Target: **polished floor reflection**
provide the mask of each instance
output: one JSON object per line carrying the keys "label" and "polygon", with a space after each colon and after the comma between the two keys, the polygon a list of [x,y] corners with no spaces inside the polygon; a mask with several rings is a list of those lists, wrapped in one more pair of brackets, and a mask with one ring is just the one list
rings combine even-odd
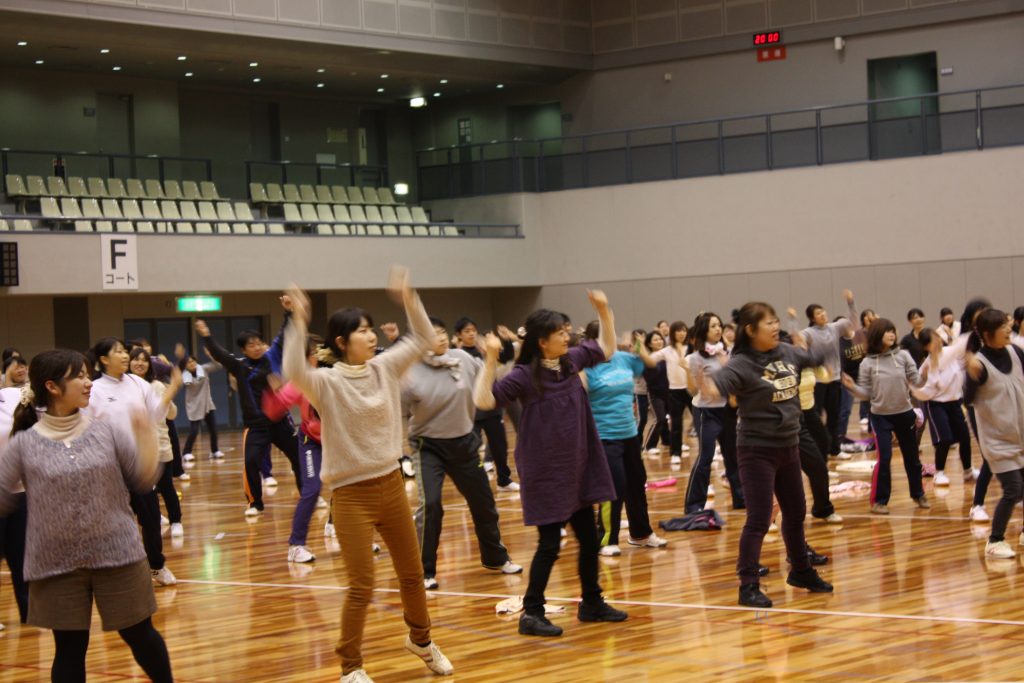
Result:
{"label": "polished floor reflection", "polygon": [[[516,634],[516,616],[497,616],[494,605],[525,590],[525,577],[496,574],[480,568],[468,510],[449,483],[438,577],[440,589],[429,594],[436,639],[456,666],[453,680],[493,683],[518,680],[570,682],[584,681],[777,680],[1020,680],[1024,654],[1013,649],[1024,637],[1024,593],[1015,592],[1022,570],[1018,560],[986,561],[983,550],[988,527],[967,521],[973,484],[963,486],[956,457],[950,457],[950,486],[937,489],[925,479],[933,509],[922,512],[910,501],[898,456],[893,469],[893,497],[888,517],[871,516],[864,492],[834,501],[846,522],[838,527],[807,521],[809,543],[833,559],[821,573],[837,587],[834,595],[811,595],[785,586],[785,553],[779,534],[769,534],[762,561],[773,570],[763,583],[777,608],[761,612],[736,606],[734,565],[743,512],[732,512],[718,462],[714,479],[719,507],[728,524],[722,532],[671,532],[669,547],[657,550],[628,547],[623,531],[621,557],[601,559],[601,581],[609,600],[631,615],[625,624],[582,624],[575,619],[575,546],[570,537],[547,592],[552,604],[566,607],[552,619],[566,630],[558,639],[525,638]],[[281,455],[274,456],[280,486],[256,523],[245,520],[238,435],[227,435],[227,460],[211,463],[200,453],[189,484],[182,487],[185,539],[165,539],[169,565],[179,578],[178,587],[157,589],[160,610],[154,620],[170,647],[176,680],[183,682],[335,682],[340,672],[334,650],[346,577],[337,546],[323,536],[326,509],[315,514],[309,542],[318,559],[312,565],[288,565],[287,542],[296,491]],[[386,549],[377,559],[379,591],[368,621],[365,649],[367,671],[380,683],[437,680],[401,646],[405,635],[393,572]],[[19,625],[6,571],[0,580],[0,681],[46,681],[53,648],[50,634]],[[95,620],[88,661],[89,681],[145,680],[116,635],[102,634]],[[678,477],[676,485],[648,490],[653,521],[680,515],[690,456],[673,472],[666,456],[646,459],[651,480]],[[505,542],[514,560],[528,567],[536,533],[523,525],[517,494],[497,494]],[[1014,516],[1007,537],[1016,548],[1020,514]],[[993,480],[987,507],[990,514],[1001,490]],[[843,475],[832,481],[868,480],[866,475]],[[931,449],[926,447],[922,459],[931,463]]]}

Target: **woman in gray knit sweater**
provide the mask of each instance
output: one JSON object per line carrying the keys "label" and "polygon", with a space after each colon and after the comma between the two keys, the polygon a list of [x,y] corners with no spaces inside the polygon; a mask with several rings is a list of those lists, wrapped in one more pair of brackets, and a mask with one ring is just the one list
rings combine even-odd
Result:
{"label": "woman in gray knit sweater", "polygon": [[30,386],[15,414],[11,440],[0,461],[0,516],[9,510],[20,481],[27,493],[28,527],[24,571],[30,591],[28,624],[53,630],[56,649],[51,672],[52,682],[86,681],[85,661],[94,599],[105,631],[117,630],[146,674],[157,683],[173,681],[166,645],[151,623],[156,604],[145,554],[128,500],[129,489],[141,492],[150,491],[160,474],[155,423],[143,412],[131,416],[132,435],[105,421],[92,420],[81,410],[88,406],[92,385],[85,356],[72,350],[51,350],[37,355],[30,364]]}

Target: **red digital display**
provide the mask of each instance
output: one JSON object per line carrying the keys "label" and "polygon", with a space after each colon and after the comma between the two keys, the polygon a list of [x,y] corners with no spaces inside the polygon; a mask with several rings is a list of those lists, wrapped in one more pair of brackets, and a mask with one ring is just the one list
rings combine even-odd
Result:
{"label": "red digital display", "polygon": [[773,45],[777,45],[782,43],[782,35],[780,31],[758,33],[753,35],[753,46],[758,47]]}

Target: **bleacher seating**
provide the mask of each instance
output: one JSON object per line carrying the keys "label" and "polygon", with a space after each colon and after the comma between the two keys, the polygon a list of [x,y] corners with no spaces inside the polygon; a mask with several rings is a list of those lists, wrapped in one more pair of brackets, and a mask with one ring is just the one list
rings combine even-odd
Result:
{"label": "bleacher seating", "polygon": [[[431,225],[423,207],[397,204],[389,188],[300,184],[250,183],[251,202],[231,201],[221,197],[216,185],[210,181],[168,180],[129,178],[71,177],[67,178],[9,174],[4,178],[7,197],[19,204],[18,215],[35,216],[25,208],[38,206],[39,220],[16,219],[12,228],[11,221],[0,219],[0,230],[31,231],[36,222],[43,228],[93,232],[236,234],[285,234],[306,232],[323,235],[360,236],[458,236],[461,232],[454,226]],[[262,217],[254,216],[252,205],[262,209]],[[283,215],[283,222],[276,222],[268,208],[276,215]]]}

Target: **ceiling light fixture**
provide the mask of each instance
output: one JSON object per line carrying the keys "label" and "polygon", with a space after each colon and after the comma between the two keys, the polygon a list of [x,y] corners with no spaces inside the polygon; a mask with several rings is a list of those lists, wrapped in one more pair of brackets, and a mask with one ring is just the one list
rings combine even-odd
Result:
{"label": "ceiling light fixture", "polygon": [[434,92],[433,95],[434,98],[439,97],[443,94],[440,92]]}
{"label": "ceiling light fixture", "polygon": [[22,47],[28,46],[28,42],[23,40],[17,42],[17,46]]}
{"label": "ceiling light fixture", "polygon": [[500,83],[495,87],[498,89],[502,89],[504,88],[504,84],[500,84]]}
{"label": "ceiling light fixture", "polygon": [[185,75],[185,77],[193,77],[193,72],[187,72],[183,75]]}
{"label": "ceiling light fixture", "polygon": [[258,67],[258,62],[250,62],[249,65],[249,67],[254,68]]}
{"label": "ceiling light fixture", "polygon": [[324,68],[318,68],[316,71],[316,73],[321,73],[321,74],[326,72],[326,69]]}
{"label": "ceiling light fixture", "polygon": [[108,54],[110,53],[110,49],[107,48],[103,48],[99,50],[101,54]]}
{"label": "ceiling light fixture", "polygon": [[36,65],[42,65],[45,63],[43,59],[38,59],[34,61]]}
{"label": "ceiling light fixture", "polygon": [[426,106],[426,98],[418,96],[410,99],[410,107],[415,108],[421,108]]}
{"label": "ceiling light fixture", "polygon": [[112,69],[114,71],[121,71],[123,67],[119,66],[113,66]]}
{"label": "ceiling light fixture", "polygon": [[261,82],[261,78],[257,77],[255,78],[253,78],[252,81],[254,83],[259,83]]}
{"label": "ceiling light fixture", "polygon": [[187,56],[183,55],[180,55],[177,57],[177,61],[185,61],[187,60]]}
{"label": "ceiling light fixture", "polygon": [[382,79],[386,79],[389,78],[389,74],[381,74],[380,78]]}
{"label": "ceiling light fixture", "polygon": [[442,79],[438,82],[440,82],[440,84],[448,84],[448,79]]}
{"label": "ceiling light fixture", "polygon": [[323,88],[325,87],[325,83],[321,82],[319,83],[317,83],[316,86],[318,88]]}
{"label": "ceiling light fixture", "polygon": [[377,93],[384,93],[385,91],[386,90],[382,87],[377,89]]}

